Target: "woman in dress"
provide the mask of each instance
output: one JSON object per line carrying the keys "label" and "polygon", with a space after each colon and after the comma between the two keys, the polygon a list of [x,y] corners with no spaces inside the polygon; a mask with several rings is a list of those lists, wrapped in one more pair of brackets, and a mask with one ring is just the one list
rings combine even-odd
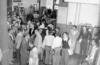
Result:
{"label": "woman in dress", "polygon": [[86,26],[83,26],[82,31],[81,31],[78,39],[80,44],[80,49],[81,47],[80,52],[80,54],[85,58],[86,58],[88,50],[89,44],[90,39],[91,41],[91,36],[92,36],[90,32],[88,30]]}
{"label": "woman in dress", "polygon": [[71,47],[74,53],[76,53],[76,45],[77,39],[79,35],[79,31],[77,30],[77,26],[74,25],[69,34],[70,36],[69,35],[72,46]]}

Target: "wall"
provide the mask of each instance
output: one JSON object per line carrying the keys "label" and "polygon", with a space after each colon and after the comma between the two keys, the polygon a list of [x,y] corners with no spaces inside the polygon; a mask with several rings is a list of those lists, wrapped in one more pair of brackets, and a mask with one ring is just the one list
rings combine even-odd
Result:
{"label": "wall", "polygon": [[77,8],[77,4],[75,3],[69,3],[68,10],[68,17],[65,18],[67,18],[67,22],[66,20],[67,24],[70,22],[73,24],[75,23],[76,15]]}
{"label": "wall", "polygon": [[57,27],[60,27],[61,31],[60,29],[60,33],[62,33],[68,30],[65,28],[67,27],[66,23],[67,24],[66,20],[67,22],[68,10],[68,3],[64,3],[63,0],[59,0],[59,4],[57,16]]}
{"label": "wall", "polygon": [[53,9],[53,0],[46,0],[46,8],[47,8],[50,9],[48,8]]}
{"label": "wall", "polygon": [[98,22],[99,18],[99,5],[83,4],[75,3],[69,3],[68,10],[67,22],[66,20],[67,23],[72,22],[72,24],[77,25],[82,23],[85,24],[85,23],[92,24],[92,26],[97,26],[99,21]]}
{"label": "wall", "polygon": [[22,0],[23,6],[27,8],[28,7],[32,4],[37,4],[37,0]]}
{"label": "wall", "polygon": [[32,5],[37,4],[38,6],[37,1],[38,0],[22,0],[23,6],[24,8],[25,6],[25,13],[28,14],[30,9],[30,7],[29,9],[30,5]]}
{"label": "wall", "polygon": [[[60,0],[58,11],[57,23],[57,27],[58,25],[61,29],[61,32],[68,31],[65,29],[68,29],[67,24],[67,23],[72,22],[72,24],[77,25],[83,23],[84,24],[85,23],[92,24],[92,26],[98,26],[99,24],[99,6],[97,2],[96,4],[97,0],[93,3],[93,1],[89,3],[85,3],[86,1],[78,3],[76,3],[76,1],[76,0],[75,1],[75,2],[71,2],[69,2],[73,0],[71,0],[68,2],[69,1],[63,2],[63,0]],[[84,3],[86,4],[83,4]]]}
{"label": "wall", "polygon": [[67,13],[68,8],[66,7],[58,7],[58,12],[57,17],[58,15],[57,20],[57,26],[60,27],[61,30],[60,31],[61,33],[66,31],[66,28],[67,24],[66,26],[67,22],[66,23],[67,19],[67,17],[66,19],[68,12]]}
{"label": "wall", "polygon": [[46,6],[46,1],[48,0],[41,0],[41,6],[44,6],[42,7]]}
{"label": "wall", "polygon": [[[67,18],[66,23],[72,22],[72,24],[77,25],[83,23],[84,24],[85,23],[92,24],[92,26],[97,26],[99,22],[99,5],[97,4],[85,4],[79,3],[73,2],[75,3],[69,2],[70,3],[66,2],[67,5],[68,3],[68,7],[65,8],[69,8],[66,10],[68,13],[67,15],[65,14],[62,15],[66,15],[66,17],[62,18],[62,19],[66,18],[66,20]],[[64,6],[66,5],[61,6],[63,5],[59,5],[59,7],[66,7]],[[58,12],[59,14],[59,10],[58,8]],[[58,18],[60,19],[59,16]],[[59,22],[58,20],[57,22]],[[63,2],[62,1],[62,3],[63,3]],[[95,2],[94,1],[94,3],[95,3]],[[65,4],[65,3],[64,2],[64,4]],[[63,11],[62,10],[62,12],[63,12]]]}
{"label": "wall", "polygon": [[94,26],[97,26],[99,21],[99,5],[91,5],[85,4],[81,4],[81,9],[80,13],[79,24],[82,23],[90,23]]}
{"label": "wall", "polygon": [[12,11],[14,11],[14,6],[18,6],[18,2],[13,2],[12,5]]}
{"label": "wall", "polygon": [[99,0],[64,0],[65,2],[69,2],[78,3],[91,4],[99,4]]}

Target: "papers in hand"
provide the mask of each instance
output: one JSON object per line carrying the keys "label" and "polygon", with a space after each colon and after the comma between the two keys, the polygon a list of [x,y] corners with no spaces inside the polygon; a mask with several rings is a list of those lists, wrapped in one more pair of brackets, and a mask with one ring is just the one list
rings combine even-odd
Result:
{"label": "papers in hand", "polygon": [[32,49],[33,45],[33,44],[29,42],[29,47],[31,47]]}

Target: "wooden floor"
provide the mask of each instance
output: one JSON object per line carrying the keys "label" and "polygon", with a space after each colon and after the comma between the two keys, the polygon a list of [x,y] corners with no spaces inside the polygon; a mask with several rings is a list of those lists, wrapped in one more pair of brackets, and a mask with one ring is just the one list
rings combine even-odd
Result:
{"label": "wooden floor", "polygon": [[[69,60],[68,65],[79,65],[82,57],[79,55],[73,55],[71,56],[70,56]],[[40,60],[39,65],[44,65],[43,62],[42,63]],[[10,64],[13,65],[20,65],[17,63],[12,63],[14,64]],[[23,59],[23,61],[24,61],[24,60]],[[61,64],[60,63],[60,65],[61,65]]]}

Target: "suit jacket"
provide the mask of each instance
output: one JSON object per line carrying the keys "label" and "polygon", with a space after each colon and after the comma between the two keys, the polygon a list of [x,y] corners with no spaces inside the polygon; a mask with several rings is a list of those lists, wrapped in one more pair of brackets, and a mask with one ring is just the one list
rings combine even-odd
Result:
{"label": "suit jacket", "polygon": [[28,41],[27,42],[25,38],[23,38],[21,45],[20,52],[21,56],[27,57],[28,58],[29,57],[29,53],[28,48],[29,48]]}

